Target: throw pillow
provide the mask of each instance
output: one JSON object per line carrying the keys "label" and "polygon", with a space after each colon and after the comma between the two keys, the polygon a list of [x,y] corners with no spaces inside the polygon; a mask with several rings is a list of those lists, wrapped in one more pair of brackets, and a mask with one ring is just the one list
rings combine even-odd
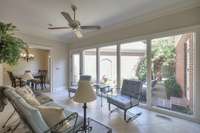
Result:
{"label": "throw pillow", "polygon": [[[49,127],[52,127],[59,122],[66,118],[65,116],[64,109],[59,107],[51,106],[46,106],[40,105],[42,106],[38,106],[38,108],[44,120]],[[62,130],[70,127],[69,123],[67,123],[66,120],[63,124],[63,126],[58,130],[60,131]]]}
{"label": "throw pillow", "polygon": [[16,90],[20,89],[21,90],[25,93],[28,94],[32,95],[34,98],[35,96],[32,90],[29,86],[24,86],[22,87],[16,87]]}
{"label": "throw pillow", "polygon": [[41,104],[39,102],[35,97],[31,90],[29,90],[26,88],[22,88],[24,87],[20,88],[17,88],[16,91],[26,102],[35,107],[39,106]]}

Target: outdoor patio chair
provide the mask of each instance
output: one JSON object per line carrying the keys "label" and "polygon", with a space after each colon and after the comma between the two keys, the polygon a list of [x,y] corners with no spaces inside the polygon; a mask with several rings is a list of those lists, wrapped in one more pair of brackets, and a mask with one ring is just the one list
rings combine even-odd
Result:
{"label": "outdoor patio chair", "polygon": [[[77,85],[73,85],[69,87],[68,90],[69,97],[71,97],[70,93],[76,93],[78,86]],[[80,80],[89,80],[90,81],[91,80],[91,76],[89,75],[81,75],[80,78]]]}
{"label": "outdoor patio chair", "polygon": [[127,123],[128,122],[134,118],[138,118],[137,117],[142,114],[140,113],[139,113],[135,115],[131,114],[131,117],[127,119],[127,111],[133,107],[134,107],[139,105],[140,93],[142,86],[142,82],[138,80],[123,80],[123,84],[121,90],[121,94],[113,96],[111,96],[107,97],[107,101],[109,106],[109,110],[111,113],[115,111],[117,109],[110,111],[111,109],[110,104],[112,104],[114,105],[120,109],[124,110],[124,119]]}
{"label": "outdoor patio chair", "polygon": [[[145,82],[142,87],[141,93],[140,100],[145,101],[146,101],[146,97],[147,87],[147,82]],[[156,91],[156,88],[155,87],[158,81],[159,80],[155,79],[151,81],[151,87],[152,91]]]}

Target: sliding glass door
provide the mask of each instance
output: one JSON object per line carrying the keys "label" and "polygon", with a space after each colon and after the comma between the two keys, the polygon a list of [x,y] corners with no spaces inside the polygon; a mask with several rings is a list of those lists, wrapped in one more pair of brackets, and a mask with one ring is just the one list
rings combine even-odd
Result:
{"label": "sliding glass door", "polygon": [[117,75],[117,56],[116,58],[117,52],[117,46],[115,45],[113,46],[101,47],[100,50],[100,83],[107,84],[113,88],[116,88],[117,82],[116,83]]}
{"label": "sliding glass door", "polygon": [[83,59],[84,59],[83,63],[84,67],[84,72],[82,72],[86,75],[88,75],[92,76],[92,82],[95,83],[96,83],[97,77],[96,72],[97,74],[96,63],[97,62],[96,58],[97,60],[96,55],[96,49],[87,49],[89,50],[84,50],[83,55]]}
{"label": "sliding glass door", "polygon": [[120,51],[121,59],[121,86],[124,79],[137,79],[142,81],[143,83],[143,85],[141,97],[141,102],[146,103],[147,86],[147,82],[146,78],[147,74],[147,70],[146,47],[146,42],[144,41],[139,41],[137,42],[133,42],[122,44],[121,45]]}
{"label": "sliding glass door", "polygon": [[73,54],[72,57],[72,85],[74,85],[78,83],[80,75],[80,54]]}
{"label": "sliding glass door", "polygon": [[152,43],[151,53],[152,57],[152,78],[151,82],[152,86],[152,105],[161,108],[178,112],[189,114],[193,114],[193,33],[183,34],[179,35],[160,38],[153,39],[151,43]]}
{"label": "sliding glass door", "polygon": [[[143,85],[142,87],[141,94],[140,102],[146,104],[150,107],[168,110],[191,115],[193,112],[194,102],[193,104],[194,95],[193,97],[194,87],[194,56],[194,33],[188,33],[184,34],[176,35],[165,37],[145,40],[141,41],[129,42],[116,45],[113,45],[96,48],[88,49],[84,50],[83,53],[83,73],[87,75],[91,75],[93,83],[100,83],[107,84],[115,88],[119,87],[122,83],[124,79],[136,79],[142,81]],[[79,80],[80,68],[80,54],[73,54],[73,78],[73,82],[77,82]]]}

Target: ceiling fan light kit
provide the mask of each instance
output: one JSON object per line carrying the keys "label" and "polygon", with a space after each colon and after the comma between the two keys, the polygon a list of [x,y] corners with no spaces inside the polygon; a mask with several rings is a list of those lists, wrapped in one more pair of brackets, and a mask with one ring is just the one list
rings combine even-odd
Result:
{"label": "ceiling fan light kit", "polygon": [[80,30],[76,29],[73,30],[76,35],[78,38],[82,38],[83,36]]}
{"label": "ceiling fan light kit", "polygon": [[62,27],[54,27],[50,26],[48,29],[54,30],[57,29],[71,29],[75,34],[78,38],[82,38],[83,37],[83,33],[82,35],[81,30],[97,30],[101,29],[101,26],[97,25],[89,26],[81,26],[81,25],[80,21],[76,20],[76,13],[77,7],[75,5],[71,5],[71,7],[73,11],[73,20],[72,18],[68,12],[63,12],[65,11],[61,12],[61,13],[68,22],[69,27],[64,26]]}

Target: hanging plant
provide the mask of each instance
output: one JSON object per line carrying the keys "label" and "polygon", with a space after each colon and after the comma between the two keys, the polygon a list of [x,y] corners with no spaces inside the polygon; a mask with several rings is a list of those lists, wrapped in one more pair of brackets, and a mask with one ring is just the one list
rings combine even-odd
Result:
{"label": "hanging plant", "polygon": [[8,24],[6,24],[2,22],[0,22],[0,63],[6,63],[12,65],[16,64],[20,57],[21,50],[27,47],[26,43],[21,39],[14,36],[14,32],[16,29],[16,27],[10,23]]}

